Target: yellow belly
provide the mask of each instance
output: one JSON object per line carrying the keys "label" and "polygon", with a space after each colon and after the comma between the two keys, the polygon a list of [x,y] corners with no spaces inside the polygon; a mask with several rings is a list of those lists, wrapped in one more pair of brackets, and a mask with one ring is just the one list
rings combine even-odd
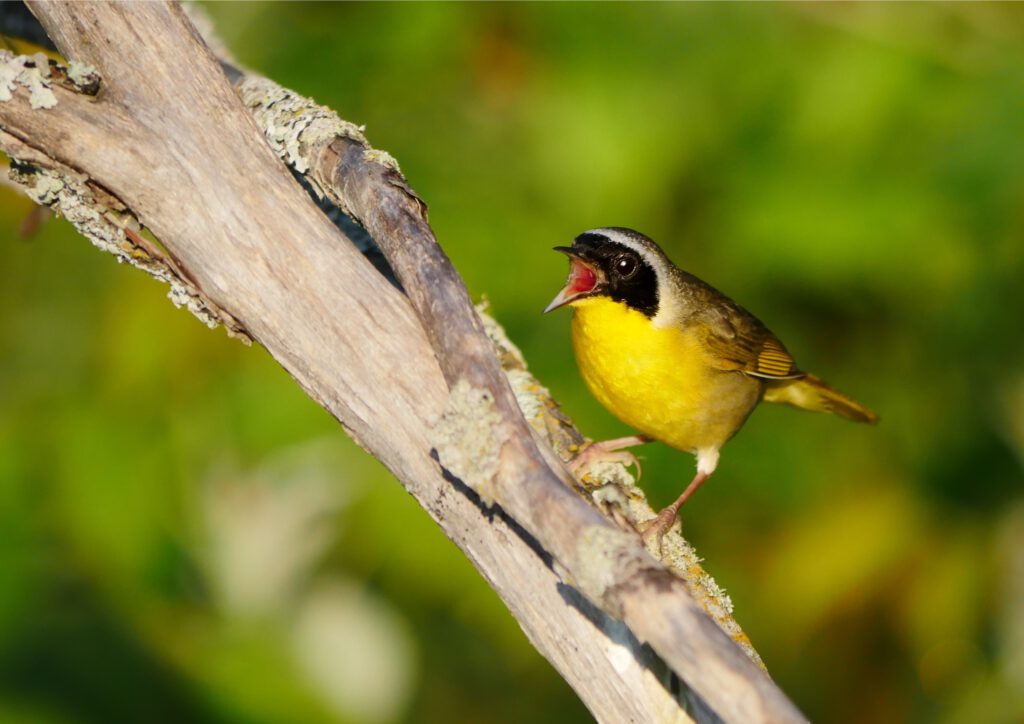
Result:
{"label": "yellow belly", "polygon": [[673,327],[658,328],[644,315],[606,297],[591,297],[574,303],[572,337],[579,367],[586,384],[597,399],[624,423],[675,448],[690,452],[708,448],[718,449],[738,430],[759,400],[761,393],[761,382],[736,372],[725,372],[714,369],[708,362],[707,354],[694,333]]}

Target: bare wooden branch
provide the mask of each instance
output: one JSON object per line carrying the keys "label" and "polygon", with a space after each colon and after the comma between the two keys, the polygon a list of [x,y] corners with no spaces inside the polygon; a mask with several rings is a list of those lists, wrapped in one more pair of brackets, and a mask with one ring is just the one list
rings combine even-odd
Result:
{"label": "bare wooden branch", "polygon": [[[225,63],[242,98],[279,156],[297,172],[304,175],[319,195],[329,197],[348,214],[371,225],[379,200],[391,198],[391,204],[416,206],[425,223],[425,205],[405,181],[391,156],[369,146],[360,128],[337,117],[333,112],[267,79],[247,73]],[[569,460],[586,440],[527,370],[523,358],[484,310],[477,310],[491,341],[497,345],[504,372],[511,385],[523,416],[563,462]],[[731,638],[760,666],[760,658],[732,616],[732,603],[703,569],[693,548],[673,529],[662,544],[661,558],[687,586],[691,594]],[[590,475],[592,484],[587,491],[599,507],[609,508],[614,518],[622,519],[629,531],[655,515],[643,494],[622,465],[602,465]]]}
{"label": "bare wooden branch", "polygon": [[[479,332],[478,316],[464,312],[470,303],[463,284],[436,242],[426,219],[426,208],[388,157],[370,148],[361,133],[347,127],[334,140],[319,134],[306,138],[302,133],[302,110],[312,105],[307,99],[297,98],[266,79],[247,77],[238,84],[243,99],[254,112],[273,144],[287,149],[280,154],[287,159],[301,157],[296,169],[306,169],[315,186],[365,225],[382,246],[428,330],[435,330],[433,341],[442,366],[449,359],[447,374],[457,406],[461,427],[444,431],[468,449],[441,450],[441,463],[460,470],[463,481],[472,476],[477,482],[474,489],[486,499],[491,497],[531,531],[544,530],[543,545],[578,578],[571,579],[606,612],[621,617],[625,609],[620,595],[636,605],[642,619],[646,619],[655,600],[648,595],[656,589],[676,587],[675,595],[682,593],[679,579],[664,569],[647,565],[636,536],[618,536],[613,528],[593,529],[591,520],[576,507],[571,512],[560,508],[569,485],[561,465],[552,471],[544,448],[538,448],[522,428],[519,407],[496,404],[502,395],[511,392],[503,374],[495,381],[491,373],[493,355],[488,348],[468,343]],[[736,624],[726,612],[727,630],[760,662]],[[644,504],[639,515],[626,516],[634,524],[655,516]],[[481,474],[481,450],[490,450],[493,456]],[[322,129],[330,126],[316,106],[313,116]],[[696,579],[706,580],[701,569],[682,569]],[[296,135],[279,132],[280,123],[290,124]],[[503,444],[513,448],[504,450],[498,463],[497,449]],[[633,576],[647,579],[634,589]],[[606,575],[606,579],[579,578],[593,574]],[[691,662],[706,670],[709,661]],[[452,466],[446,452],[461,461]],[[605,588],[587,590],[590,582]],[[678,636],[682,629],[661,632]],[[679,548],[690,548],[675,536]],[[655,639],[647,639],[661,653]],[[672,594],[663,602],[671,607]],[[497,487],[505,480],[510,488]],[[690,673],[686,667],[675,671]]]}
{"label": "bare wooden branch", "polygon": [[[78,174],[130,210],[160,241],[174,265],[202,295],[264,345],[313,397],[339,419],[356,440],[383,461],[460,546],[500,594],[536,645],[558,668],[599,719],[649,721],[683,717],[671,684],[672,671],[684,681],[691,712],[703,720],[717,716],[732,721],[799,721],[799,712],[690,597],[682,581],[644,552],[636,535],[614,526],[572,491],[570,478],[547,445],[538,446],[459,279],[432,237],[422,205],[393,166],[351,131],[326,128],[316,178],[368,227],[383,247],[415,307],[381,277],[321,213],[281,165],[179,8],[168,4],[40,3],[32,6],[63,55],[99,68],[103,81],[96,98],[54,85],[55,106],[34,109],[31,88],[13,86],[10,101],[0,103],[0,145],[12,155],[31,154],[34,167]],[[465,482],[488,504],[493,497],[507,514],[485,518]],[[664,669],[645,642],[670,666]]]}

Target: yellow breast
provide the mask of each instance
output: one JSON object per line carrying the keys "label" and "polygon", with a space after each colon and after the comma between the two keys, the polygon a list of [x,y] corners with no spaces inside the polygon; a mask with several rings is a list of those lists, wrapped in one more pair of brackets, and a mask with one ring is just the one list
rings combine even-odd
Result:
{"label": "yellow breast", "polygon": [[592,394],[624,423],[677,449],[692,452],[705,448],[719,448],[738,430],[761,397],[761,383],[737,372],[721,372],[710,365],[706,351],[694,331],[671,327],[657,328],[648,317],[606,297],[591,297],[575,302],[572,329],[573,344],[581,373]]}

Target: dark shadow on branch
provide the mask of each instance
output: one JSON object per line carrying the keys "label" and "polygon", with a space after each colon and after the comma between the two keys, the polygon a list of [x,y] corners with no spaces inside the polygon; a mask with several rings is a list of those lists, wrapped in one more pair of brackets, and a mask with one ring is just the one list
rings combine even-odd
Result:
{"label": "dark shadow on branch", "polygon": [[[575,588],[560,581],[557,585],[558,592],[565,604],[577,610],[612,643],[624,647],[629,651],[640,666],[650,671],[654,677],[680,704],[694,720],[713,724],[724,722],[696,693],[686,686],[649,645],[640,641],[624,622],[609,616],[591,603]],[[490,523],[497,517],[534,552],[547,568],[553,571],[553,558],[530,533],[498,505],[489,505],[471,488],[449,470],[441,466],[442,476],[456,491],[464,496],[477,507]],[[431,457],[439,463],[439,456],[436,450],[431,450]]]}
{"label": "dark shadow on branch", "polygon": [[564,583],[558,583],[558,590],[564,602],[577,610],[611,641],[629,650],[640,665],[651,672],[654,677],[680,704],[694,720],[704,723],[718,724],[724,722],[696,693],[686,686],[648,644],[640,642],[632,631],[620,620],[611,618],[591,603],[576,589]]}

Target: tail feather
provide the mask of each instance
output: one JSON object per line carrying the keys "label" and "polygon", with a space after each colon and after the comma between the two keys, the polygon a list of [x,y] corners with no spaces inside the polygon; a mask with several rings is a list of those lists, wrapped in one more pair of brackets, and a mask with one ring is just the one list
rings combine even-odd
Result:
{"label": "tail feather", "polygon": [[830,387],[819,378],[809,374],[802,378],[791,380],[780,380],[767,383],[763,400],[770,402],[785,404],[809,411],[830,412],[858,422],[873,424],[877,423],[879,418],[873,411],[840,392]]}

